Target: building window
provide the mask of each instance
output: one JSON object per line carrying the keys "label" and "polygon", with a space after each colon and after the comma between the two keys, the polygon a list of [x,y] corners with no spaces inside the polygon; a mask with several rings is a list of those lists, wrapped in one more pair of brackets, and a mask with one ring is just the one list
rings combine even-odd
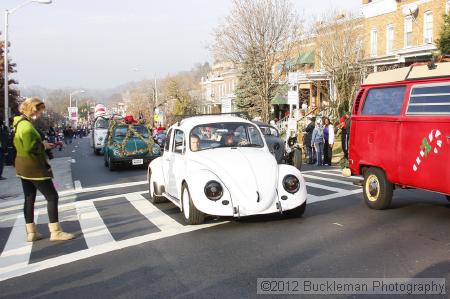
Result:
{"label": "building window", "polygon": [[413,21],[412,16],[409,16],[405,18],[405,39],[405,47],[411,47],[412,45],[412,37],[413,31],[412,33]]}
{"label": "building window", "polygon": [[433,14],[431,11],[427,11],[424,15],[424,43],[432,43],[433,41]]}
{"label": "building window", "polygon": [[394,48],[394,28],[392,24],[391,24],[387,26],[386,37],[386,54],[389,54],[393,52]]}
{"label": "building window", "polygon": [[450,10],[450,0],[446,2],[446,11],[445,9],[446,14],[449,14]]}
{"label": "building window", "polygon": [[377,56],[377,30],[372,28],[370,37],[371,47],[371,56],[373,57]]}

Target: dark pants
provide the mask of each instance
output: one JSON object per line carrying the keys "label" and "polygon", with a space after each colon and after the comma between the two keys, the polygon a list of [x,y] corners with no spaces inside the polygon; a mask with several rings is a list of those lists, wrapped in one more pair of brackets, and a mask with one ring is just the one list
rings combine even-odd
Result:
{"label": "dark pants", "polygon": [[311,164],[315,163],[314,162],[314,154],[312,146],[309,144],[310,145],[306,145],[306,151],[308,159],[308,163]]}
{"label": "dark pants", "polygon": [[4,149],[0,148],[0,177],[2,177],[4,166],[5,160],[5,156],[3,152],[3,150]]}
{"label": "dark pants", "polygon": [[24,213],[25,219],[27,224],[34,222],[34,207],[36,196],[37,189],[45,196],[47,202],[47,208],[49,220],[50,223],[58,222],[58,194],[51,179],[43,180],[32,180],[22,179],[22,184],[24,192],[25,197],[24,208]]}
{"label": "dark pants", "polygon": [[348,159],[348,135],[346,131],[343,131],[341,137],[342,145],[342,149],[344,153],[344,158],[347,159]]}
{"label": "dark pants", "polygon": [[332,149],[329,144],[328,141],[325,141],[324,146],[324,159],[323,163],[326,164],[331,165],[332,155]]}

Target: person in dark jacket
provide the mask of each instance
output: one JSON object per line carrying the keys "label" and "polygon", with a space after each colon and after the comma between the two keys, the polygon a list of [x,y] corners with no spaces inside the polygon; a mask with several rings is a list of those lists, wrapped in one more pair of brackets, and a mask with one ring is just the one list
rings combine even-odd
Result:
{"label": "person in dark jacket", "polygon": [[58,218],[58,194],[53,183],[53,173],[44,151],[53,148],[53,144],[43,141],[39,133],[33,125],[32,120],[39,118],[43,113],[45,109],[45,104],[37,98],[28,98],[20,105],[19,110],[22,115],[14,118],[14,142],[17,152],[15,164],[17,176],[21,179],[24,193],[24,215],[26,222],[27,241],[31,242],[44,238],[37,230],[34,220],[34,206],[37,189],[45,196],[47,203],[47,209],[49,220],[50,241],[74,239],[75,235],[62,231]]}
{"label": "person in dark jacket", "polygon": [[314,155],[313,150],[311,145],[312,135],[313,131],[315,127],[315,124],[316,118],[312,116],[311,121],[307,126],[304,131],[306,134],[304,142],[305,142],[306,153],[308,157],[308,164],[314,164]]}

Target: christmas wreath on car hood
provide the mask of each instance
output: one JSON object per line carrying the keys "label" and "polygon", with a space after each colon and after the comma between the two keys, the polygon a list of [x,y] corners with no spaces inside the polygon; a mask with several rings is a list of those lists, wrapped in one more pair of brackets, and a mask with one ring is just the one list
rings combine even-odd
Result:
{"label": "christmas wreath on car hood", "polygon": [[[144,138],[135,128],[136,125],[141,125],[147,128],[150,135],[151,129],[147,124],[146,125],[145,120],[136,121],[131,115],[129,116],[125,116],[122,120],[113,118],[110,124],[108,131],[108,145],[117,148],[118,154],[120,157],[138,155],[145,154],[153,151],[154,142],[152,138]],[[146,149],[138,149],[134,151],[127,151],[126,146],[127,142],[131,136],[137,137],[143,141],[146,145]],[[127,127],[127,132],[124,138],[120,144],[115,140],[112,139],[113,133],[114,128],[119,125],[123,127]]]}

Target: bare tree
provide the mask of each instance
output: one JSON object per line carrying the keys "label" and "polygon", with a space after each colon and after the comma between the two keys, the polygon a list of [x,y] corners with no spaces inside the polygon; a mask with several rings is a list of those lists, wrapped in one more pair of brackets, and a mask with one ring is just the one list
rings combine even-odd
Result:
{"label": "bare tree", "polygon": [[241,73],[247,73],[243,78],[254,81],[251,90],[247,92],[244,91],[241,96],[245,98],[245,92],[251,99],[252,110],[259,113],[263,120],[268,121],[270,114],[270,103],[280,84],[281,72],[273,71],[273,67],[279,64],[283,65],[292,55],[292,51],[296,41],[300,38],[301,23],[291,3],[287,0],[233,0],[233,6],[231,11],[224,23],[215,30],[215,41],[212,48],[215,58],[219,60],[229,60],[241,66]]}
{"label": "bare tree", "polygon": [[366,73],[366,66],[363,60],[364,56],[363,37],[364,36],[362,20],[360,17],[356,17],[351,13],[339,14],[333,12],[325,16],[322,21],[318,22],[313,29],[313,35],[316,45],[316,49],[322,69],[328,73],[332,82],[332,90],[330,90],[330,106],[333,117],[337,117],[341,114],[350,110],[352,102],[359,87]]}

